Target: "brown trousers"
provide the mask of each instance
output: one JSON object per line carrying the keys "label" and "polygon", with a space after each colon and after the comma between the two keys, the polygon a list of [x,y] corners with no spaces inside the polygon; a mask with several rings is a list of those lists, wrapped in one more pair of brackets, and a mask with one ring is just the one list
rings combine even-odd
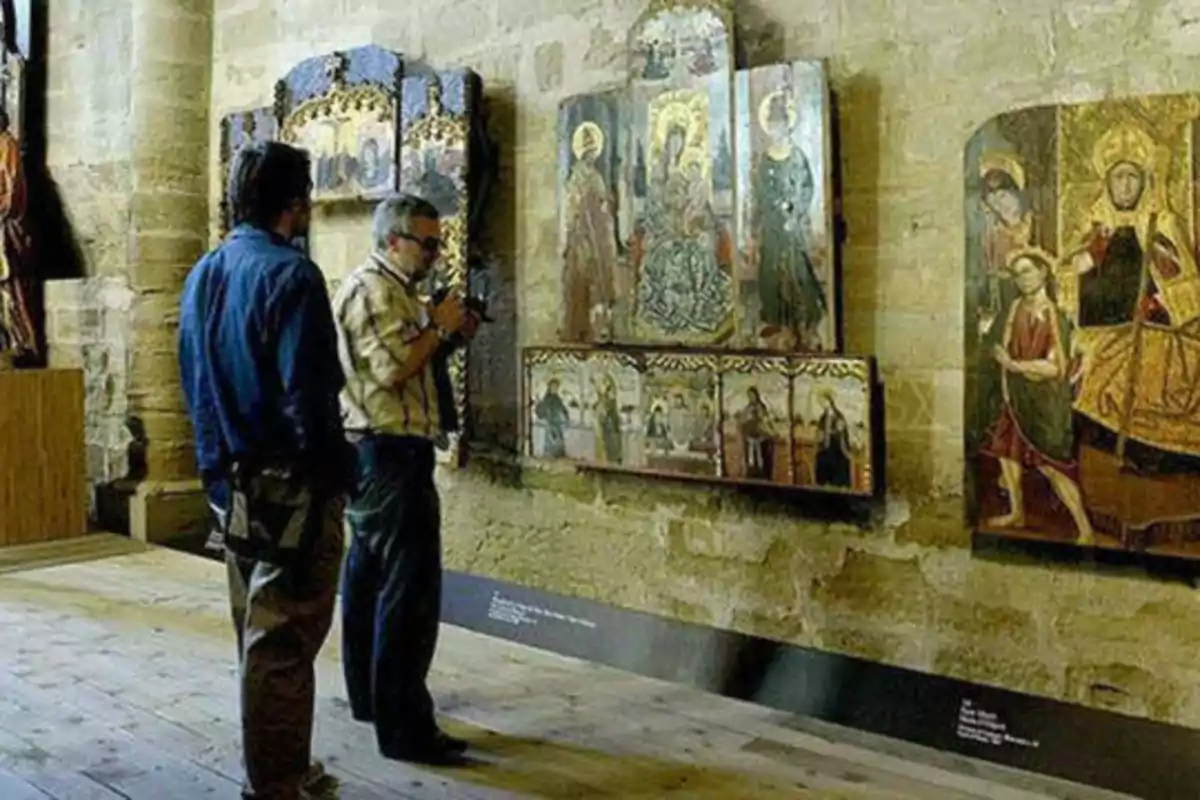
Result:
{"label": "brown trousers", "polygon": [[246,775],[243,797],[255,800],[296,800],[310,766],[315,696],[315,660],[331,628],[344,544],[342,502],[328,504],[323,513],[322,530],[309,562],[302,568],[287,568],[226,554],[232,614],[239,648],[243,751]]}

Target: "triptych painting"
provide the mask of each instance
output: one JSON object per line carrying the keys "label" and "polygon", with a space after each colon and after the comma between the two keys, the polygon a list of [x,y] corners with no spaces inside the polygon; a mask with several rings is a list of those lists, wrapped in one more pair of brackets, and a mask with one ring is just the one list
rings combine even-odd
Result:
{"label": "triptych painting", "polygon": [[839,349],[828,85],[822,62],[801,62],[737,71],[734,66],[733,18],[728,2],[655,2],[629,34],[629,79],[624,87],[566,98],[559,110],[559,224],[563,287],[562,340],[573,343],[695,346],[834,354]]}
{"label": "triptych painting", "polygon": [[767,484],[854,495],[872,495],[875,488],[872,391],[873,371],[870,360],[834,357],[729,355],[713,351],[661,350],[618,350],[566,347],[528,349],[525,354],[527,452],[532,458],[573,462],[602,469],[745,484]]}
{"label": "triptych painting", "polygon": [[979,531],[1011,537],[1200,558],[1200,280],[1196,250],[1200,188],[1200,95],[1180,95],[1028,109],[996,117],[983,126],[967,147],[966,199],[967,249],[967,453],[972,516]]}

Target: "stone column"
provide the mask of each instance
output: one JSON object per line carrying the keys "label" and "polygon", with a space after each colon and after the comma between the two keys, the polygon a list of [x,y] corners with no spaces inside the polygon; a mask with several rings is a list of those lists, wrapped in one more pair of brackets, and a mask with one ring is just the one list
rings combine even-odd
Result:
{"label": "stone column", "polygon": [[161,539],[192,531],[202,523],[205,510],[195,473],[190,427],[184,411],[177,364],[178,301],[186,274],[208,245],[208,193],[209,105],[212,64],[212,0],[134,0],[131,4],[132,24],[131,116],[132,130],[132,191],[128,233],[130,287],[134,295],[130,321],[133,344],[129,368],[128,407],[138,455],[144,454],[144,464],[131,464],[133,476],[142,480],[130,501],[131,535],[142,540]]}

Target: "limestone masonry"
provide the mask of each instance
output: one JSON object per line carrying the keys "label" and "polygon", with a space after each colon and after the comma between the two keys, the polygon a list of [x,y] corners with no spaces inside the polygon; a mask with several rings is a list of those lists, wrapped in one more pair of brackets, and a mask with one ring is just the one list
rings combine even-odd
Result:
{"label": "limestone masonry", "polygon": [[[496,270],[500,301],[478,348],[487,361],[474,378],[479,428],[493,457],[476,457],[468,472],[443,475],[447,567],[932,672],[1200,727],[1200,607],[1189,584],[1151,580],[1143,573],[972,558],[963,509],[963,147],[980,123],[1021,106],[1200,88],[1200,38],[1187,30],[1192,4],[1179,0],[1140,3],[1073,0],[813,0],[754,0],[737,4],[748,63],[827,57],[839,125],[845,242],[843,284],[847,354],[877,354],[885,384],[888,497],[869,525],[823,524],[724,490],[515,468],[503,452],[516,446],[519,347],[555,343],[560,304],[555,187],[556,106],[563,97],[619,82],[624,33],[645,5],[627,0],[473,0],[405,5],[375,0],[264,2],[248,0],[58,0],[51,8],[49,158],[88,265],[86,280],[51,288],[53,359],[87,368],[91,477],[98,485],[125,475],[126,416],[144,428],[147,480],[135,496],[145,527],[177,525],[192,469],[174,362],[175,300],[187,268],[215,235],[218,209],[216,159],[219,119],[224,113],[269,104],[274,81],[305,57],[372,42],[440,67],[469,66],[483,76],[503,160],[486,246]],[[370,216],[365,212],[317,213],[313,254],[332,281],[342,277],[365,254]]]}

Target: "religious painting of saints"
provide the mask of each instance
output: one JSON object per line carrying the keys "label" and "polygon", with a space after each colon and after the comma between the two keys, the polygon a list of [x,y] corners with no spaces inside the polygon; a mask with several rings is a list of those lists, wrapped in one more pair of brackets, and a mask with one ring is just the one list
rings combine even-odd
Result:
{"label": "religious painting of saints", "polygon": [[793,440],[794,484],[819,491],[871,495],[875,486],[874,453],[872,431],[872,371],[869,361],[858,359],[841,359],[797,358],[793,363],[792,411],[791,416]]}
{"label": "religious painting of saints", "polygon": [[[968,356],[975,364],[968,372],[968,455],[973,461],[973,510],[979,529],[998,534],[1200,558],[1200,277],[1196,265],[1195,165],[1193,150],[1200,98],[1186,95],[1147,97],[1057,108],[1058,228],[1053,242],[1011,251],[990,303],[987,264],[980,256],[968,260]],[[1018,118],[1045,110],[1005,115]]]}
{"label": "religious painting of saints", "polygon": [[228,181],[234,155],[243,147],[255,143],[274,140],[278,134],[278,122],[272,108],[262,108],[228,115],[221,120],[221,136],[219,156],[219,163],[221,194],[221,227],[220,234],[222,238],[228,233],[232,226],[228,198]]}
{"label": "religious painting of saints", "polygon": [[558,123],[558,178],[559,236],[562,265],[564,304],[560,336],[566,342],[587,343],[611,341],[614,328],[628,328],[633,284],[628,280],[617,232],[622,91],[610,91],[567,98],[560,104]]}
{"label": "religious painting of saints", "polygon": [[791,389],[790,364],[786,358],[770,356],[730,356],[722,360],[721,403],[724,463],[723,476],[741,482],[758,482],[788,485],[792,483]]}
{"label": "religious painting of saints", "polygon": [[[452,290],[465,294],[471,289],[468,279],[471,254],[468,233],[472,212],[468,190],[470,183],[469,143],[472,122],[480,89],[478,78],[467,69],[408,76],[402,83],[400,126],[402,149],[399,183],[401,190],[424,198],[437,208],[441,216],[441,255],[432,283],[434,291]],[[466,380],[469,354],[461,349],[450,358],[444,378],[452,387],[457,407],[446,411],[461,421],[466,417],[469,384]],[[455,435],[443,463],[449,464],[461,457],[461,436]]]}
{"label": "religious painting of saints", "polygon": [[718,397],[718,363],[716,355],[654,353],[645,356],[642,396],[643,441],[645,469],[659,473],[715,477],[719,474]]}
{"label": "religious painting of saints", "polygon": [[473,111],[473,74],[463,71],[449,71],[407,77],[403,83],[401,122],[402,150],[399,189],[427,200],[437,208],[442,218],[442,247],[441,280],[459,290],[465,290],[468,256],[467,226],[470,215],[468,189],[470,115]]}
{"label": "religious painting of saints", "polygon": [[629,136],[625,156],[629,190],[629,214],[621,214],[621,240],[628,243],[630,268],[635,276],[633,328],[616,332],[619,339],[647,343],[707,345],[726,342],[735,333],[733,102],[732,13],[728,4],[710,0],[654,2],[630,32]]}
{"label": "religious painting of saints", "polygon": [[584,405],[588,392],[587,351],[530,349],[525,351],[526,423],[528,455],[540,459],[584,462],[594,459],[594,428],[586,419]]}
{"label": "religious painting of saints", "polygon": [[281,140],[307,150],[312,161],[313,197],[315,202],[378,199],[394,189],[396,180],[399,81],[403,66],[398,54],[371,46],[306,60],[293,69],[277,86],[276,114],[281,120]]}
{"label": "religious painting of saints", "polygon": [[328,116],[310,118],[285,129],[289,142],[309,152],[312,161],[313,195],[315,201],[354,199],[377,199],[387,194],[395,184],[395,154],[396,134],[393,110],[376,105],[369,108],[342,108]]}
{"label": "religious painting of saints", "polygon": [[587,379],[584,389],[583,417],[582,422],[592,437],[590,458],[585,459],[591,465],[615,469],[639,469],[645,467],[642,404],[642,376],[638,358],[630,354],[606,351],[591,351],[587,363]]}
{"label": "religious painting of saints", "polygon": [[14,357],[38,356],[40,316],[35,310],[39,305],[40,295],[33,249],[35,243],[28,217],[28,200],[26,171],[22,140],[26,135],[24,110],[26,73],[24,58],[5,46],[2,51],[4,77],[2,82],[4,119],[0,129],[0,360],[6,363]]}
{"label": "religious painting of saints", "polygon": [[5,49],[3,55],[3,63],[4,75],[2,80],[3,90],[3,108],[7,121],[7,132],[18,141],[24,140],[26,133],[26,92],[27,66],[25,58],[17,51]]}
{"label": "religious painting of saints", "polygon": [[832,224],[832,179],[829,96],[825,67],[819,60],[761,67],[738,72],[738,166],[742,181],[739,202],[739,298],[743,313],[738,338],[741,345],[793,352],[832,352],[838,350],[837,282]]}

